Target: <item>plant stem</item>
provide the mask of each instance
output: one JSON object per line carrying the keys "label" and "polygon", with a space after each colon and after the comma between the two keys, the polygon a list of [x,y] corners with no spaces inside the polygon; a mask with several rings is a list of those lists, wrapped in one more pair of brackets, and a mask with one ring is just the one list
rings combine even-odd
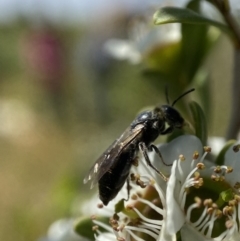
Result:
{"label": "plant stem", "polygon": [[240,30],[239,26],[236,21],[232,15],[230,11],[230,8],[227,0],[212,0],[213,3],[221,13],[224,19],[232,31],[234,39],[234,60],[233,73],[232,94],[232,101],[230,118],[229,125],[226,135],[226,139],[236,139],[238,135],[238,133],[240,129]]}
{"label": "plant stem", "polygon": [[234,54],[234,63],[233,74],[232,93],[232,99],[231,112],[228,130],[227,129],[226,138],[227,140],[231,139],[235,139],[237,138],[240,127],[240,49],[235,49]]}
{"label": "plant stem", "polygon": [[240,48],[240,29],[238,24],[235,19],[232,15],[230,11],[230,7],[228,1],[229,0],[213,0],[210,2],[212,2],[222,15],[225,21],[232,32],[234,37],[234,40],[235,48]]}

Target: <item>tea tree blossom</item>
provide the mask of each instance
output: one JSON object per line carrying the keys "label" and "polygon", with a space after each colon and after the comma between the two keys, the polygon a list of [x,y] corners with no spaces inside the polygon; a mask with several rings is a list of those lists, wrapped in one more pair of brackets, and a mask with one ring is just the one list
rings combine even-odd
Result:
{"label": "tea tree blossom", "polygon": [[[181,136],[169,143],[160,146],[159,149],[163,158],[163,162],[156,153],[152,152],[150,156],[154,165],[169,179],[165,181],[141,159],[138,167],[134,169],[131,175],[131,199],[125,202],[117,200],[110,202],[116,204],[115,210],[110,207],[104,207],[100,205],[101,209],[96,214],[93,218],[93,223],[95,234],[95,240],[148,240],[151,236],[152,240],[167,241],[179,240],[180,235],[183,240],[211,240],[217,241],[226,240],[240,240],[239,224],[240,212],[239,206],[240,200],[239,192],[240,182],[237,172],[238,165],[236,161],[240,156],[230,148],[226,155],[226,163],[233,167],[224,165],[218,166],[206,159],[210,156],[211,148],[207,147],[203,148],[199,139],[194,136]],[[98,220],[97,216],[106,209],[111,213],[109,220],[109,224]],[[124,187],[119,198],[126,195],[126,190]],[[123,205],[121,209],[117,206]]]}
{"label": "tea tree blossom", "polygon": [[65,219],[56,220],[54,223],[52,223],[48,230],[46,237],[43,237],[38,240],[39,241],[87,241],[89,240],[76,234],[73,229],[73,224],[74,220],[65,218]]}
{"label": "tea tree blossom", "polygon": [[138,64],[142,62],[142,61],[152,50],[161,46],[163,47],[167,45],[170,45],[179,41],[181,37],[180,34],[180,26],[177,24],[166,25],[161,28],[157,28],[149,25],[149,22],[146,18],[146,21],[141,20],[135,20],[131,26],[129,30],[129,39],[109,39],[104,45],[104,51],[113,57],[119,60],[128,60],[132,64]]}

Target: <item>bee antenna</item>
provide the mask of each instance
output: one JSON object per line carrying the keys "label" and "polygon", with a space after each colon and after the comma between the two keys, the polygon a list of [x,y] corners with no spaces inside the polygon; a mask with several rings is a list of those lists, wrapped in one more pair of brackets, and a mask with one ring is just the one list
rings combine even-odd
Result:
{"label": "bee antenna", "polygon": [[181,95],[175,100],[173,101],[172,106],[173,107],[180,98],[181,100],[181,98],[189,93],[194,91],[196,89],[193,88],[185,92]]}
{"label": "bee antenna", "polygon": [[168,92],[168,85],[166,85],[165,88],[165,95],[168,106],[170,104]]}

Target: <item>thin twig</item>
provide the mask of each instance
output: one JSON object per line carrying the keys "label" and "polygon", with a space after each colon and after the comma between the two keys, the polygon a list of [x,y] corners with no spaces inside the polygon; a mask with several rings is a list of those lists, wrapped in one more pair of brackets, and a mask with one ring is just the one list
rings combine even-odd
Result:
{"label": "thin twig", "polygon": [[220,0],[212,0],[213,3],[221,13],[224,19],[229,27],[232,31],[234,38],[234,60],[233,73],[232,94],[232,101],[230,118],[229,125],[226,135],[226,139],[233,139],[237,138],[240,128],[240,28],[230,11],[230,6],[228,5],[228,1]]}
{"label": "thin twig", "polygon": [[226,138],[227,140],[232,139],[236,139],[238,136],[239,131],[240,127],[240,51],[239,49],[235,49],[234,54],[234,61],[233,74],[232,93],[232,99],[230,119],[228,129],[226,134]]}

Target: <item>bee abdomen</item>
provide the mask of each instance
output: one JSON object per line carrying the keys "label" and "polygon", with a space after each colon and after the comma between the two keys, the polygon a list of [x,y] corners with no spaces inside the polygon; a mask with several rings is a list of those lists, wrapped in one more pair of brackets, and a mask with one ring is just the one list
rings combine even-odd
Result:
{"label": "bee abdomen", "polygon": [[99,196],[104,205],[107,205],[112,199],[116,197],[116,196],[123,186],[129,174],[130,170],[133,160],[133,156],[131,155],[121,155],[118,160],[116,165],[112,168],[109,169],[102,177],[99,181],[98,186],[99,184]]}

